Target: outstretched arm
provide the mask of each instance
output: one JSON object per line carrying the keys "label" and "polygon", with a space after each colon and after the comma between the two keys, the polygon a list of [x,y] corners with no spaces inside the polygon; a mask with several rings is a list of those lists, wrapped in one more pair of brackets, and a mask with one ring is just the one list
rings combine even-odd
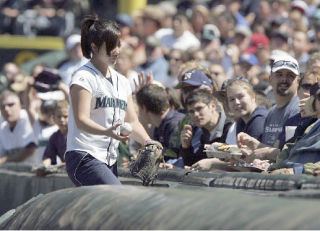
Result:
{"label": "outstretched arm", "polygon": [[150,140],[150,138],[146,131],[138,119],[138,117],[134,108],[134,103],[132,97],[132,95],[129,95],[127,101],[127,109],[125,118],[125,122],[127,122],[131,124],[133,131],[130,136],[137,142],[143,145],[146,140]]}

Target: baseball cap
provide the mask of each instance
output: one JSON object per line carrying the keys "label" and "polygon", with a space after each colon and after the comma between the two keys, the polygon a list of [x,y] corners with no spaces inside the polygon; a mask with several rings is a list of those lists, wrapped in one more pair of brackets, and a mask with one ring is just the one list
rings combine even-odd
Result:
{"label": "baseball cap", "polygon": [[132,26],[134,23],[130,15],[122,13],[123,14],[118,14],[116,17],[115,21],[119,24],[125,26]]}
{"label": "baseball cap", "polygon": [[71,50],[76,44],[81,43],[81,36],[77,34],[72,34],[74,35],[70,35],[67,39],[65,45],[65,46],[67,50]]}
{"label": "baseball cap", "polygon": [[311,116],[316,115],[316,111],[315,111],[313,106],[316,96],[320,94],[320,82],[316,82],[311,86],[310,93],[310,98],[306,101],[304,110],[306,115],[307,116]]}
{"label": "baseball cap", "polygon": [[285,55],[283,56],[279,56],[275,58],[273,63],[271,67],[271,71],[274,72],[275,72],[281,69],[286,69],[291,71],[295,74],[299,76],[300,71],[299,70],[299,65],[296,59],[289,55]]}
{"label": "baseball cap", "polygon": [[220,38],[220,32],[218,28],[213,24],[205,24],[202,30],[201,35],[201,39],[208,40],[213,41],[211,40],[218,39]]}
{"label": "baseball cap", "polygon": [[306,14],[308,7],[308,5],[302,0],[294,0],[291,4],[291,9],[295,9],[299,10],[302,14]]}
{"label": "baseball cap", "polygon": [[234,30],[235,34],[241,34],[245,36],[245,37],[249,37],[253,34],[252,33],[249,27],[244,25],[237,25]]}
{"label": "baseball cap", "polygon": [[47,68],[42,71],[42,72],[38,74],[33,85],[34,88],[39,92],[44,92],[53,91],[58,89],[58,83],[61,79],[60,75],[53,70]]}
{"label": "baseball cap", "polygon": [[211,88],[212,88],[212,81],[208,78],[206,74],[199,70],[193,69],[194,70],[189,70],[185,72],[182,76],[181,81],[176,87],[177,88],[181,88],[185,86],[198,86],[205,85]]}
{"label": "baseball cap", "polygon": [[249,46],[246,51],[246,52],[255,54],[259,48],[262,48],[269,47],[270,41],[268,37],[264,34],[260,33],[255,33],[251,36],[251,40]]}
{"label": "baseball cap", "polygon": [[239,59],[239,63],[243,62],[246,63],[247,63],[253,66],[258,65],[259,65],[259,62],[257,58],[254,54],[249,53],[245,53],[241,55]]}

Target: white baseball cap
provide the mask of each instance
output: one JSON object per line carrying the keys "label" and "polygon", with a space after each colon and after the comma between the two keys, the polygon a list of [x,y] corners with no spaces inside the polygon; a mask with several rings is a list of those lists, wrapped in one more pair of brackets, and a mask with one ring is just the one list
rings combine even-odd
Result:
{"label": "white baseball cap", "polygon": [[65,46],[67,50],[71,50],[76,44],[81,43],[81,36],[77,34],[72,34],[74,35],[70,35],[67,39],[65,45]]}
{"label": "white baseball cap", "polygon": [[275,72],[282,69],[286,69],[292,71],[295,75],[299,76],[300,72],[299,69],[299,65],[296,59],[289,55],[283,55],[281,56],[275,57],[274,61],[272,65],[271,70],[273,72]]}

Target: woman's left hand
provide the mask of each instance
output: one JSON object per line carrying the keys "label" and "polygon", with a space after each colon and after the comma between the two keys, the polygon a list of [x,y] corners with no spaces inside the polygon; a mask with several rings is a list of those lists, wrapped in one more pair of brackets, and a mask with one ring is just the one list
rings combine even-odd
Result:
{"label": "woman's left hand", "polygon": [[122,123],[118,123],[106,129],[106,131],[105,135],[111,137],[120,141],[126,141],[129,137],[130,136],[126,136],[118,135],[117,127],[118,128],[121,124]]}

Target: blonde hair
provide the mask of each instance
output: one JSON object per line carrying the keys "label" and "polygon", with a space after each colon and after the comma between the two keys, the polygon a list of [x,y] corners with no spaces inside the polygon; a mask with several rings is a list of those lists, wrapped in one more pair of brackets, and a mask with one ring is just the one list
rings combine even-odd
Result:
{"label": "blonde hair", "polygon": [[231,80],[226,87],[226,93],[228,98],[228,92],[230,89],[231,88],[235,86],[241,87],[241,88],[245,89],[250,96],[255,99],[256,98],[256,94],[253,89],[251,84],[248,82],[243,80],[235,79],[236,80]]}
{"label": "blonde hair", "polygon": [[197,12],[201,14],[205,20],[206,22],[207,20],[209,15],[209,11],[208,10],[205,6],[201,5],[195,5],[197,6],[193,7],[192,11],[193,13]]}
{"label": "blonde hair", "polygon": [[54,110],[55,112],[60,111],[64,109],[69,109],[69,102],[66,100],[59,100],[61,101],[57,101],[55,106],[55,110]]}

